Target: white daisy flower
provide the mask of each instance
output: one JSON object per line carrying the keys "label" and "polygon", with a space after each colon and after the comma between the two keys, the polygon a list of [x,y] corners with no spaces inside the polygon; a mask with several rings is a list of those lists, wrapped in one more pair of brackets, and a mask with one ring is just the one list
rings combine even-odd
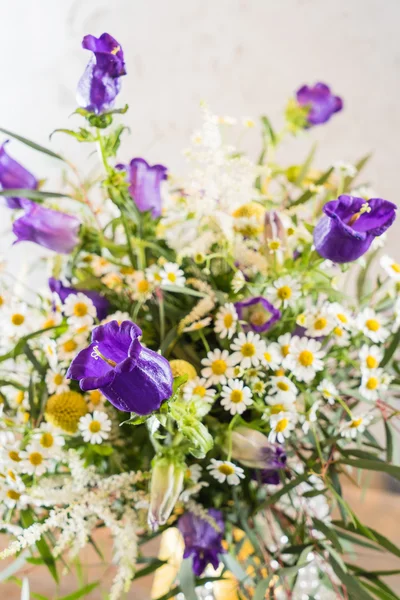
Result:
{"label": "white daisy flower", "polygon": [[359,433],[363,433],[368,425],[369,425],[373,418],[371,414],[364,415],[359,415],[355,416],[349,421],[344,424],[341,429],[341,433],[342,437],[353,439],[356,439]]}
{"label": "white daisy flower", "polygon": [[282,306],[285,308],[294,304],[301,295],[301,288],[299,283],[294,280],[291,276],[287,275],[288,276],[281,277],[272,283],[274,284],[268,287],[266,291],[270,297],[273,304],[277,304]]}
{"label": "white daisy flower", "polygon": [[359,352],[359,356],[361,364],[361,370],[373,370],[378,368],[381,361],[382,361],[384,352],[381,348],[375,345],[371,346],[364,344]]}
{"label": "white daisy flower", "polygon": [[49,423],[42,423],[39,429],[33,434],[33,438],[46,456],[53,456],[58,454],[65,443],[64,437]]}
{"label": "white daisy flower", "polygon": [[400,281],[400,263],[394,260],[387,255],[381,256],[380,263],[381,267],[385,270],[388,275],[396,281]]}
{"label": "white daisy flower", "polygon": [[237,294],[239,293],[246,283],[246,280],[242,272],[243,271],[237,270],[231,281],[231,287],[234,293]]}
{"label": "white daisy flower", "polygon": [[166,262],[162,267],[159,273],[161,280],[161,286],[172,286],[184,287],[185,283],[185,278],[183,270],[176,263]]}
{"label": "white daisy flower", "polygon": [[349,311],[345,309],[342,305],[336,302],[337,303],[332,303],[328,304],[328,312],[334,317],[336,325],[343,328],[347,329],[351,329],[353,323],[353,319]]}
{"label": "white daisy flower", "polygon": [[290,351],[290,347],[292,342],[292,337],[290,333],[287,333],[282,335],[278,338],[277,342],[279,346],[279,350],[281,358],[282,361],[287,357]]}
{"label": "white daisy flower", "polygon": [[79,292],[76,294],[71,294],[65,299],[64,306],[64,313],[68,318],[68,322],[75,327],[79,327],[83,325],[92,325],[97,315],[96,309],[91,299],[83,293]]}
{"label": "white daisy flower", "polygon": [[361,332],[375,343],[382,343],[389,337],[390,331],[385,327],[386,323],[385,319],[370,308],[365,308],[358,316],[356,320],[356,325]]}
{"label": "white daisy flower", "polygon": [[14,303],[2,313],[2,328],[5,334],[11,338],[24,336],[31,330],[32,324],[32,320],[28,312],[28,306],[24,303]]}
{"label": "white daisy flower", "polygon": [[262,365],[267,367],[275,372],[277,370],[280,364],[282,359],[281,348],[279,344],[274,342],[267,346],[263,354],[261,362]]}
{"label": "white daisy flower", "polygon": [[91,257],[90,265],[93,270],[94,274],[98,277],[100,277],[114,270],[115,266],[109,261],[104,257],[95,255]]}
{"label": "white daisy flower", "polygon": [[196,377],[185,384],[183,392],[183,396],[184,400],[189,401],[195,398],[198,398],[206,402],[211,403],[213,402],[216,394],[216,390],[209,387],[210,383],[204,378],[200,377]]}
{"label": "white daisy flower", "polygon": [[72,360],[81,349],[85,346],[86,342],[86,336],[82,336],[75,334],[71,331],[68,331],[60,337],[57,341],[58,356],[62,360],[67,361]]}
{"label": "white daisy flower", "polygon": [[244,369],[250,368],[252,366],[257,367],[260,363],[266,350],[265,342],[261,338],[259,334],[258,334],[251,331],[246,334],[244,332],[240,332],[231,345],[231,350],[233,350],[232,359],[235,365],[238,364]]}
{"label": "white daisy flower", "polygon": [[104,285],[108,288],[115,291],[119,292],[123,290],[124,284],[123,277],[120,273],[116,272],[110,272],[102,276],[101,280]]}
{"label": "white daisy flower", "polygon": [[28,445],[25,451],[21,451],[20,455],[22,460],[20,466],[20,472],[31,475],[35,475],[39,477],[47,471],[48,463],[47,452],[45,452],[43,447],[36,441],[35,441]]}
{"label": "white daisy flower", "polygon": [[115,320],[120,325],[123,321],[128,320],[132,319],[131,318],[130,314],[128,312],[120,311],[116,311],[116,312],[108,316],[100,322],[103,325]]}
{"label": "white daisy flower", "polygon": [[8,436],[6,443],[0,447],[0,465],[2,465],[3,469],[10,469],[14,471],[20,471],[22,459],[22,451],[20,446],[20,442],[15,440],[15,437],[12,433],[11,436]]}
{"label": "white daisy flower", "polygon": [[40,329],[46,329],[54,327],[61,324],[63,318],[62,315],[62,307],[61,302],[58,295],[54,294],[54,309],[42,316],[40,324]]}
{"label": "white daisy flower", "polygon": [[65,376],[64,369],[60,369],[48,370],[45,377],[47,388],[50,394],[57,394],[65,392],[69,390],[69,383]]}
{"label": "white daisy flower", "polygon": [[239,485],[241,479],[245,478],[244,470],[240,467],[229,461],[224,461],[213,459],[211,459],[211,464],[207,468],[212,476],[220,483],[224,483],[226,480],[229,485]]}
{"label": "white daisy flower", "polygon": [[206,327],[210,324],[212,320],[211,317],[208,317],[195,321],[189,325],[184,328],[183,331],[186,332],[198,331],[205,328]]}
{"label": "white daisy flower", "polygon": [[109,437],[109,433],[111,429],[111,422],[106,413],[95,410],[93,414],[87,414],[80,418],[78,427],[82,435],[84,441],[93,444],[100,444]]}
{"label": "white daisy flower", "polygon": [[311,313],[307,314],[305,320],[306,335],[310,337],[322,337],[328,335],[333,329],[335,325],[335,321],[333,315],[329,311],[327,306],[322,306]]}
{"label": "white daisy flower", "polygon": [[263,418],[269,418],[269,415],[276,414],[283,412],[292,412],[296,413],[296,406],[295,402],[297,397],[291,396],[283,396],[279,397],[275,395],[265,397],[265,401],[269,408],[269,412],[264,414]]}
{"label": "white daisy flower", "polygon": [[188,466],[185,473],[185,477],[196,483],[200,480],[202,473],[202,468],[200,464],[195,463],[193,464]]}
{"label": "white daisy flower", "polygon": [[325,355],[325,352],[321,350],[321,343],[315,340],[304,337],[293,336],[290,347],[289,353],[283,362],[283,366],[294,374],[299,381],[303,381],[307,383],[314,379],[316,372],[320,371],[325,367],[322,359]]}
{"label": "white daisy flower", "polygon": [[11,485],[4,485],[4,484],[0,486],[0,500],[8,509],[12,509],[16,508],[22,509],[26,508],[28,497],[23,493],[24,485],[21,490],[21,488]]}
{"label": "white daisy flower", "polygon": [[319,409],[321,404],[322,404],[320,400],[318,400],[313,403],[307,414],[303,423],[302,428],[303,432],[306,434],[309,432],[311,425],[317,421],[317,413]]}
{"label": "white daisy flower", "polygon": [[42,339],[42,347],[50,366],[50,368],[56,370],[58,361],[57,354],[57,345],[55,340],[54,340],[47,337]]}
{"label": "white daisy flower", "polygon": [[201,363],[205,367],[201,370],[201,374],[207,381],[207,385],[219,384],[226,385],[227,380],[233,376],[234,361],[227,350],[214,349],[216,350],[208,352],[208,353],[206,358],[202,359]]}
{"label": "white daisy flower", "polygon": [[289,437],[291,432],[294,428],[296,423],[296,417],[295,413],[289,412],[280,412],[277,414],[272,414],[269,421],[271,429],[268,438],[270,442],[275,443],[275,442],[284,443],[285,439]]}
{"label": "white daisy flower", "polygon": [[223,386],[221,394],[221,404],[225,410],[229,411],[231,415],[242,414],[253,402],[252,397],[252,393],[249,387],[245,386],[243,381],[236,379],[229,379],[228,384]]}
{"label": "white daisy flower", "polygon": [[379,397],[381,392],[387,390],[389,384],[392,378],[382,370],[378,368],[379,369],[369,370],[363,373],[361,383],[359,390],[365,399],[373,401],[377,400]]}
{"label": "white daisy flower", "polygon": [[103,410],[103,407],[106,399],[105,398],[101,392],[97,389],[87,392],[86,397],[90,411],[98,410],[99,411]]}
{"label": "white daisy flower", "polygon": [[154,264],[147,268],[146,267],[145,273],[146,279],[152,283],[156,286],[162,285],[161,284],[162,280],[161,273],[162,268],[159,264]]}
{"label": "white daisy flower", "polygon": [[336,346],[343,347],[345,347],[349,345],[351,341],[349,331],[345,329],[341,326],[337,325],[333,328],[332,333],[332,340]]}
{"label": "white daisy flower", "polygon": [[331,381],[327,379],[323,379],[319,385],[318,385],[317,389],[322,395],[324,399],[328,401],[328,403],[332,405],[335,403],[335,398],[340,395],[335,385]]}
{"label": "white daisy flower", "polygon": [[353,165],[351,163],[347,163],[342,161],[338,161],[334,163],[333,167],[336,173],[343,176],[344,177],[354,177],[357,173],[357,168]]}
{"label": "white daisy flower", "polygon": [[133,291],[132,298],[137,301],[144,302],[152,297],[153,287],[151,281],[147,279],[143,271],[137,271],[130,275],[128,279],[128,283],[133,287]]}
{"label": "white daisy flower", "polygon": [[273,376],[268,380],[271,386],[270,393],[274,394],[278,402],[285,401],[283,402],[293,403],[295,400],[298,393],[298,390],[294,383],[288,378],[284,376]]}
{"label": "white daisy flower", "polygon": [[217,313],[215,319],[215,323],[214,330],[222,340],[226,338],[231,339],[236,332],[237,327],[238,317],[235,307],[233,303],[228,303],[221,307]]}
{"label": "white daisy flower", "polygon": [[258,380],[253,383],[251,388],[253,393],[254,394],[262,396],[265,392],[266,388],[266,383],[261,380]]}

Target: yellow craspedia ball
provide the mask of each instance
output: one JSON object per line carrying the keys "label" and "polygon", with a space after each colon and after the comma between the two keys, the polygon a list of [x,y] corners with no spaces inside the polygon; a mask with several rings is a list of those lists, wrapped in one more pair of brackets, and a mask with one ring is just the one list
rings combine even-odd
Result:
{"label": "yellow craspedia ball", "polygon": [[177,377],[187,375],[189,380],[193,379],[197,377],[197,373],[195,368],[188,362],[184,360],[177,359],[170,361],[171,370],[172,370],[173,377]]}
{"label": "yellow craspedia ball", "polygon": [[85,415],[88,411],[87,403],[81,394],[73,391],[69,391],[63,393],[52,395],[48,400],[45,413],[46,420],[53,425],[60,428],[64,431],[71,434],[77,431],[80,418]]}
{"label": "yellow craspedia ball", "polygon": [[266,210],[262,205],[256,202],[250,202],[241,206],[233,212],[233,217],[238,220],[239,222],[233,226],[235,230],[243,235],[248,237],[258,235],[263,231],[265,214]]}

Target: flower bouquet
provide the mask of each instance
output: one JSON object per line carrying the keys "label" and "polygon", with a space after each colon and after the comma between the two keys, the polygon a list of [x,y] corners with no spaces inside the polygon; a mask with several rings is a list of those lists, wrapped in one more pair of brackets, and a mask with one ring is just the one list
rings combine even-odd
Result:
{"label": "flower bouquet", "polygon": [[[55,130],[97,150],[102,173],[87,180],[67,158],[2,128],[3,133],[60,162],[66,172],[61,192],[53,192],[7,153],[12,145],[0,147],[0,193],[12,212],[14,242],[43,246],[49,275],[47,289],[31,290],[28,281],[17,283],[4,262],[1,274],[1,374],[0,463],[1,529],[15,537],[1,555],[46,566],[58,584],[63,563],[75,569],[77,556],[99,527],[107,527],[113,540],[116,574],[107,598],[122,598],[134,580],[155,572],[153,598],[306,599],[392,600],[399,597],[387,585],[384,571],[369,572],[353,562],[359,548],[385,551],[400,557],[400,548],[359,521],[356,509],[348,504],[342,484],[365,485],[364,471],[378,471],[400,480],[400,468],[393,463],[400,371],[396,353],[400,336],[399,263],[384,255],[376,284],[368,273],[394,220],[396,206],[355,181],[367,159],[352,165],[337,163],[320,172],[312,168],[313,150],[301,163],[283,167],[275,160],[276,149],[287,137],[304,135],[342,109],[342,102],[324,83],[301,87],[287,106],[281,131],[275,130],[267,117],[261,117],[260,155],[255,163],[234,144],[247,130],[255,135],[255,121],[216,116],[203,104],[204,121],[186,152],[189,172],[181,179],[139,157],[121,165],[116,157],[126,127],[119,122],[128,107],[113,108],[126,69],[122,47],[106,32],[98,38],[88,34],[82,44],[92,55],[78,86],[78,128]],[[159,535],[161,557],[145,555],[142,544]],[[82,598],[97,587],[100,599],[101,582],[89,582],[67,598]]]}

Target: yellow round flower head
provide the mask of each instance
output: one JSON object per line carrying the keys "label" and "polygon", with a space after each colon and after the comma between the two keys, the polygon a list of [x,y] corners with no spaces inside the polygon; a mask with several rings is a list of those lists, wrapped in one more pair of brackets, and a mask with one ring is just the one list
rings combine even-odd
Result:
{"label": "yellow round flower head", "polygon": [[[264,226],[264,221],[266,210],[262,205],[256,202],[249,202],[236,209],[233,213],[233,218],[240,220],[234,227],[235,230],[245,236],[250,237],[262,233]],[[244,222],[240,222],[241,219]]]}
{"label": "yellow round flower head", "polygon": [[48,400],[45,413],[46,420],[53,425],[60,428],[64,431],[72,434],[77,431],[80,418],[86,414],[88,410],[86,402],[81,394],[73,391],[70,391],[59,394],[52,395]]}
{"label": "yellow round flower head", "polygon": [[170,362],[172,373],[174,378],[180,376],[187,375],[189,380],[193,379],[197,377],[197,373],[195,368],[188,362],[184,360],[177,359]]}

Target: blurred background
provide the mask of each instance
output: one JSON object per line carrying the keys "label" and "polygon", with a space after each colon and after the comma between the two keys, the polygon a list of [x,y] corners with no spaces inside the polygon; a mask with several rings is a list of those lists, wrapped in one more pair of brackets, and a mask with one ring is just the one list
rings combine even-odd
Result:
{"label": "blurred background", "polygon": [[[278,128],[282,122],[282,113],[288,98],[303,84],[324,81],[344,100],[344,110],[326,125],[314,128],[306,137],[290,140],[279,157],[285,163],[302,160],[313,142],[320,143],[314,166],[322,168],[335,161],[354,162],[371,150],[373,155],[360,180],[371,185],[378,195],[398,204],[400,110],[399,106],[400,82],[399,0],[338,0],[329,3],[315,0],[59,0],[0,0],[1,12],[0,60],[3,85],[0,97],[0,126],[48,146],[50,132],[59,127],[73,128],[81,125],[79,117],[69,117],[76,107],[75,88],[90,55],[80,45],[84,34],[110,32],[123,46],[128,74],[123,80],[118,105],[130,104],[130,109],[125,118],[132,135],[124,138],[120,157],[122,161],[141,155],[151,163],[162,162],[175,174],[186,168],[182,152],[200,121],[199,101],[206,100],[213,112],[240,118],[267,114]],[[363,505],[359,491],[349,490],[349,498],[357,503],[360,514],[371,527],[378,518],[382,533],[397,536],[396,498],[381,490],[370,491]],[[40,179],[49,179],[48,189],[55,189],[60,180],[59,163],[12,140],[7,150]],[[37,252],[35,246],[24,244],[11,248],[10,213],[0,206],[0,252],[10,261],[17,273]],[[63,153],[84,170],[94,164],[85,145],[80,146],[65,136],[55,135],[51,143],[52,149]],[[388,253],[399,259],[400,218],[389,232]],[[256,157],[261,141],[255,128],[243,140],[244,147]],[[10,593],[7,584],[0,583],[3,593]],[[382,509],[384,505],[386,517],[383,524]],[[138,598],[134,590],[128,598]]]}

